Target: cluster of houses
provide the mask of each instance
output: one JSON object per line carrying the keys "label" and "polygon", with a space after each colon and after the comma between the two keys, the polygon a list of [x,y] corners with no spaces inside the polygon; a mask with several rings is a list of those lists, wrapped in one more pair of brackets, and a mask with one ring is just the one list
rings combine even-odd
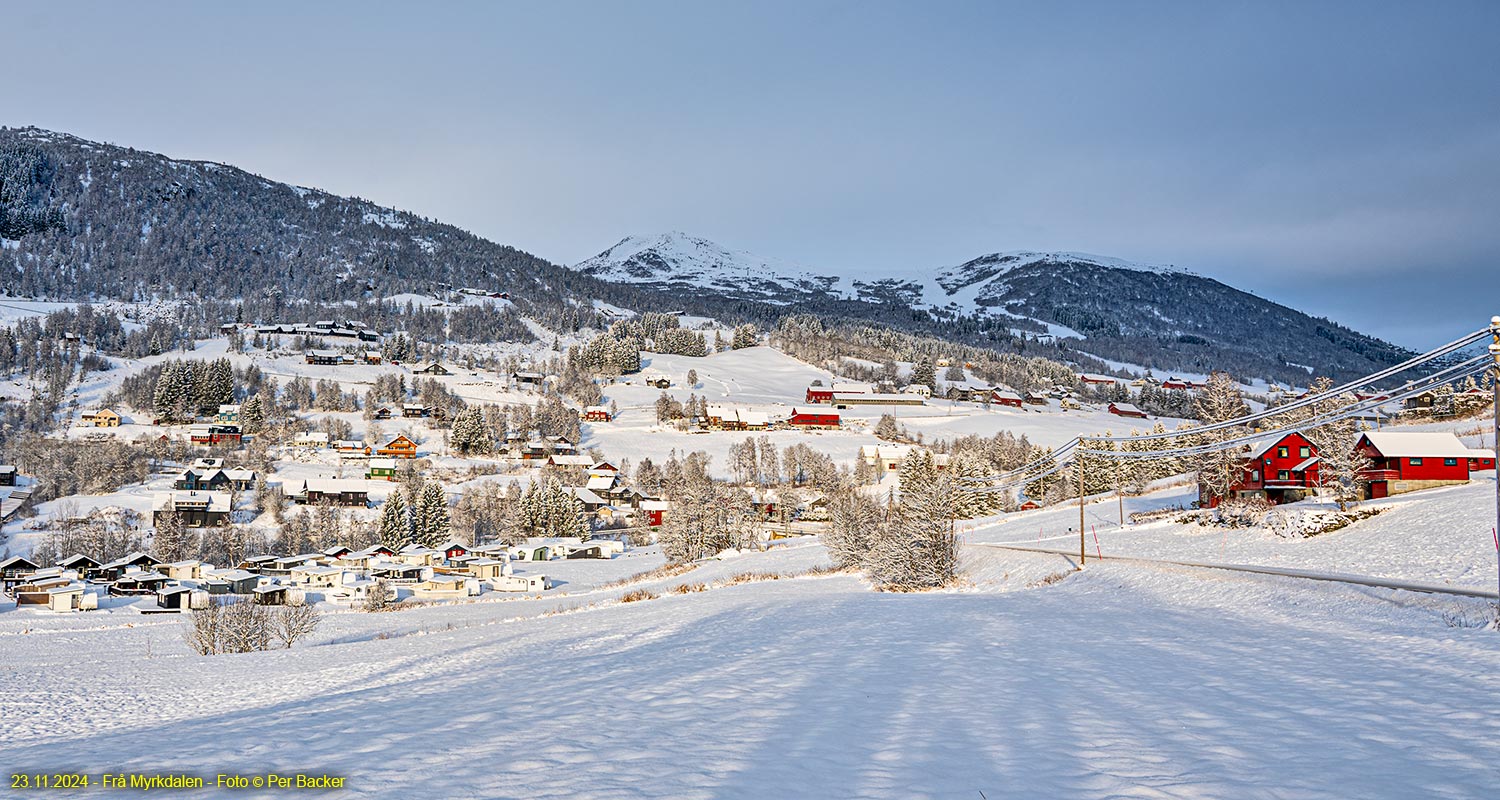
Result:
{"label": "cluster of houses", "polygon": [[358,353],[324,349],[310,349],[304,353],[306,363],[315,365],[332,366],[345,366],[358,364],[377,365],[381,364],[383,359],[382,355],[379,351],[371,350],[364,350]]}
{"label": "cluster of houses", "polygon": [[922,406],[931,395],[930,387],[915,383],[901,392],[876,392],[874,386],[866,383],[836,381],[827,386],[815,385],[808,387],[805,393],[805,401],[810,404],[828,404],[840,409],[860,406],[879,405],[883,406],[898,405]]}
{"label": "cluster of houses", "polygon": [[660,498],[649,496],[627,482],[618,467],[607,461],[595,461],[587,455],[573,454],[555,454],[547,458],[544,466],[567,471],[577,470],[583,473],[583,486],[564,486],[565,491],[577,498],[585,513],[605,523],[636,523],[651,526],[660,526],[669,507],[668,502]]}
{"label": "cluster of houses", "polygon": [[362,601],[382,580],[400,596],[430,599],[468,597],[487,592],[541,592],[551,587],[545,574],[513,571],[512,562],[612,558],[624,551],[622,542],[561,537],[532,539],[522,544],[471,547],[454,541],[435,548],[410,545],[396,550],[380,544],[357,551],[342,545],[313,554],[251,556],[234,567],[220,568],[195,560],[164,563],[146,553],[135,552],[106,563],[79,553],[45,569],[20,556],[0,562],[0,591],[14,599],[18,607],[32,607],[62,612],[97,609],[99,596],[132,597],[155,596],[157,610],[174,611],[205,607],[214,596],[236,596],[257,604],[276,605],[306,603],[309,593],[330,600]]}
{"label": "cluster of houses", "polygon": [[357,440],[332,440],[327,432],[315,431],[299,432],[293,437],[292,446],[317,450],[335,449],[342,458],[361,459],[374,457],[380,459],[415,459],[419,453],[419,444],[404,434],[397,434],[374,448]]}
{"label": "cluster of houses", "polygon": [[[240,424],[241,404],[221,404],[214,415],[200,418],[188,427],[188,436],[191,443],[209,446],[238,447],[244,438]],[[79,424],[86,427],[103,428],[117,428],[127,420],[120,414],[112,409],[102,408],[80,412]],[[153,424],[158,424],[161,420],[153,420]]]}
{"label": "cluster of houses", "polygon": [[1172,376],[1160,381],[1150,377],[1131,379],[1099,374],[1081,373],[1077,377],[1080,385],[1101,386],[1119,385],[1138,391],[1150,385],[1167,391],[1200,391],[1208,387],[1206,382]]}
{"label": "cluster of houses", "polygon": [[[279,323],[263,324],[252,326],[255,332],[262,335],[291,335],[314,336],[355,339],[360,341],[379,342],[382,336],[361,322],[352,320],[319,320],[310,324],[296,323]],[[232,323],[219,326],[222,332],[227,333],[241,327]]]}
{"label": "cluster of houses", "polygon": [[[1360,474],[1365,482],[1365,498],[1374,499],[1430,488],[1468,483],[1472,472],[1495,469],[1493,451],[1471,449],[1450,432],[1367,431],[1360,434],[1352,447],[1370,460],[1370,466]],[[1251,453],[1241,464],[1241,476],[1227,496],[1234,499],[1261,498],[1273,504],[1293,502],[1310,497],[1323,483],[1320,455],[1316,447],[1300,433],[1290,433]],[[1205,487],[1200,487],[1200,501],[1205,506],[1216,507],[1222,499],[1210,496]]]}

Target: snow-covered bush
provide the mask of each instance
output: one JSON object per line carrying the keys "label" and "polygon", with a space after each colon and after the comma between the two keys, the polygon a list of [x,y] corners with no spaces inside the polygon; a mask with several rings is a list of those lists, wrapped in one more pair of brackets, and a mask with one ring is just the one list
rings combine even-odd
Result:
{"label": "snow-covered bush", "polygon": [[381,612],[390,610],[394,594],[390,585],[386,579],[381,578],[376,580],[373,586],[368,590],[361,610],[368,612]]}
{"label": "snow-covered bush", "polygon": [[1253,496],[1246,498],[1223,501],[1214,511],[1212,519],[1219,524],[1233,528],[1254,527],[1262,525],[1271,509],[1270,503],[1263,497]]}

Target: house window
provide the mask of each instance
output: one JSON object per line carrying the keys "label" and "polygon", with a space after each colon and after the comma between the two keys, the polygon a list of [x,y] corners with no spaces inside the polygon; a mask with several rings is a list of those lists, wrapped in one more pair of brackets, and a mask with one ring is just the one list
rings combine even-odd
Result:
{"label": "house window", "polygon": [[1289,451],[1287,447],[1278,447],[1277,452],[1277,456],[1280,458],[1284,458],[1288,457]]}
{"label": "house window", "polygon": [[1261,474],[1259,470],[1252,470],[1252,482],[1260,482],[1261,478]]}
{"label": "house window", "polygon": [[1423,458],[1411,458],[1408,463],[1412,466],[1421,466],[1423,462]]}
{"label": "house window", "polygon": [[1303,446],[1299,450],[1299,456],[1304,459],[1310,457],[1310,447]]}
{"label": "house window", "polygon": [[1285,470],[1280,470],[1278,473],[1278,480],[1286,481],[1290,479],[1290,475],[1289,471]]}
{"label": "house window", "polygon": [[1444,466],[1457,466],[1458,462],[1457,458],[1444,458]]}

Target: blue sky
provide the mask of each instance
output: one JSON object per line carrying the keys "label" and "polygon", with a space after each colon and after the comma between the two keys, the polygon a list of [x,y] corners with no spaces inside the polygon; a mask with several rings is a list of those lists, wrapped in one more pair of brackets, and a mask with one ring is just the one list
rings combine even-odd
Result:
{"label": "blue sky", "polygon": [[443,3],[432,9],[386,3],[4,3],[5,48],[12,78],[0,84],[0,124],[46,127],[176,156],[224,161],[274,178],[406,208],[567,264],[597,253],[626,235],[678,230],[834,274],[914,274],[1001,249],[1065,249],[1181,266],[1410,346],[1431,345],[1482,325],[1500,306],[1500,3],[889,3]]}

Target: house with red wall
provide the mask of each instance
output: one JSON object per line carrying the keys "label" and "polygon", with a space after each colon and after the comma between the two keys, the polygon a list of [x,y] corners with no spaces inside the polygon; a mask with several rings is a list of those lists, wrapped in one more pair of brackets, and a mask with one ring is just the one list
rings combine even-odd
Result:
{"label": "house with red wall", "polygon": [[1008,407],[1021,408],[1023,402],[1022,397],[1017,393],[1009,390],[995,389],[991,393],[990,401],[992,405],[1008,406]]}
{"label": "house with red wall", "polygon": [[1361,434],[1355,445],[1356,449],[1371,459],[1371,466],[1362,473],[1367,482],[1366,497],[1372,499],[1439,486],[1461,484],[1469,482],[1471,450],[1451,432],[1367,431]]}
{"label": "house with red wall", "polygon": [[806,403],[832,403],[834,394],[868,394],[873,393],[874,387],[868,384],[851,382],[834,382],[828,386],[809,386],[806,392],[805,399]]}
{"label": "house with red wall", "polygon": [[790,426],[804,429],[823,428],[839,428],[841,423],[841,414],[835,410],[800,410],[794,408],[787,421]]}
{"label": "house with red wall", "polygon": [[1496,464],[1494,452],[1482,449],[1470,449],[1469,468],[1470,472],[1494,470]]}
{"label": "house with red wall", "polygon": [[1123,417],[1146,419],[1148,418],[1147,413],[1133,404],[1124,402],[1112,402],[1108,404],[1108,413]]}
{"label": "house with red wall", "polygon": [[[1243,473],[1239,482],[1230,489],[1228,497],[1233,499],[1264,498],[1273,505],[1305,499],[1320,485],[1319,460],[1316,448],[1299,433],[1289,433],[1255,453],[1241,464]],[[1200,483],[1200,504],[1209,507],[1217,506],[1221,498],[1209,498],[1205,488]]]}

